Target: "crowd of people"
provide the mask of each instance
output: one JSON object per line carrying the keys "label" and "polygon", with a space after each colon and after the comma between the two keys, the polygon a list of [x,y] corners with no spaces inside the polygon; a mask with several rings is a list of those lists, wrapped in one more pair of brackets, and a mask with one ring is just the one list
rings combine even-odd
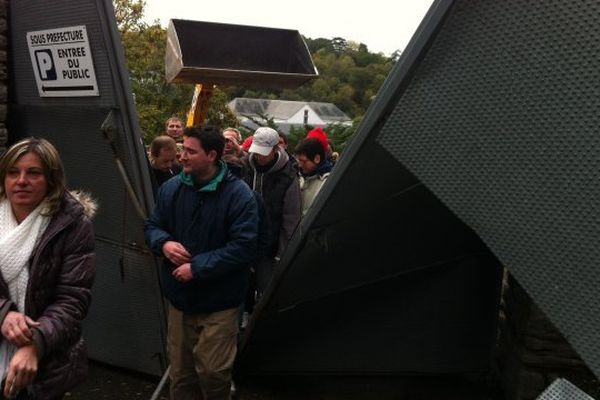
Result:
{"label": "crowd of people", "polygon": [[[147,245],[162,261],[161,269],[163,292],[169,302],[167,348],[170,366],[170,394],[172,399],[230,399],[232,385],[231,372],[236,355],[240,329],[269,284],[280,259],[301,219],[310,208],[333,166],[331,147],[324,131],[319,128],[311,131],[290,154],[286,135],[271,128],[261,126],[245,141],[237,128],[218,129],[208,126],[184,127],[181,118],[170,118],[166,123],[164,134],[155,138],[148,148],[155,189],[155,205],[144,225]],[[94,233],[92,220],[96,207],[95,201],[86,193],[67,189],[64,168],[57,149],[45,139],[30,137],[14,144],[0,156],[0,332],[0,398],[23,399],[60,399],[86,376],[87,356],[82,337],[82,322],[88,312],[95,273]]]}
{"label": "crowd of people", "polygon": [[[269,127],[260,127],[244,140],[237,128],[220,129],[209,126],[184,127],[180,119],[172,118],[167,121],[165,134],[154,139],[149,150],[157,190],[154,209],[145,224],[146,242],[153,252],[162,259],[163,291],[170,304],[168,322],[168,350],[170,365],[170,396],[174,399],[229,399],[231,395],[231,375],[240,333],[271,280],[283,253],[301,220],[311,207],[334,165],[332,149],[326,134],[321,128],[312,129],[290,153],[286,135]],[[177,152],[177,141],[181,142],[181,151]]]}
{"label": "crowd of people", "polygon": [[[262,166],[274,167],[278,171],[285,165],[290,164],[291,170],[286,166],[287,173],[292,173],[300,186],[301,200],[301,215],[305,215],[339,157],[339,153],[333,151],[325,130],[319,127],[309,131],[305,138],[299,142],[292,153],[288,149],[288,140],[286,134],[267,127],[261,127],[244,139],[240,130],[230,127],[221,132],[226,140],[222,158],[237,177],[241,178],[254,190],[262,196],[273,197],[271,190],[262,191],[261,183],[253,181],[256,176],[266,176],[268,182],[276,171],[260,171]],[[171,117],[166,121],[164,133],[154,138],[148,147],[148,155],[157,189],[167,180],[180,174],[182,170],[180,157],[182,152],[184,135],[184,124],[181,118]],[[277,137],[277,148],[283,152],[274,152],[267,156],[256,150],[271,146]],[[252,146],[257,132],[259,139],[263,144]],[[276,218],[274,231],[279,230]],[[254,170],[253,178],[248,174]],[[297,226],[298,218],[292,226]],[[274,219],[271,212],[269,217]],[[284,239],[283,246],[287,243]]]}

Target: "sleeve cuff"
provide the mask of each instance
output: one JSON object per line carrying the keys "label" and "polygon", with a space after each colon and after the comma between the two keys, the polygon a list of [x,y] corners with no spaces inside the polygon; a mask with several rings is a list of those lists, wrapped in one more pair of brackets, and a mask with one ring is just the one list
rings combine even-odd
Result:
{"label": "sleeve cuff", "polygon": [[38,357],[38,361],[42,359],[45,353],[46,349],[45,341],[42,334],[40,330],[36,328],[32,328],[33,336],[33,340],[37,353]]}
{"label": "sleeve cuff", "polygon": [[9,311],[16,311],[16,307],[12,301],[6,301],[0,309],[0,324],[3,322],[7,315]]}

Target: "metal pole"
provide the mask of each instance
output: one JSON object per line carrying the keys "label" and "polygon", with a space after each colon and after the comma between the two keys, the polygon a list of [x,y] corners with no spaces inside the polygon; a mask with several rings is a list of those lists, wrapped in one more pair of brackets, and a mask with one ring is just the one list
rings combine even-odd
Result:
{"label": "metal pole", "polygon": [[117,168],[123,180],[125,187],[137,213],[143,221],[147,218],[146,214],[139,200],[136,195],[132,184],[119,157],[114,139],[118,132],[118,119],[115,110],[111,110],[101,125],[101,131],[105,139],[109,144],[113,154]]}
{"label": "metal pole", "polygon": [[158,385],[155,390],[150,399],[151,400],[156,400],[162,391],[163,388],[169,376],[170,369],[170,365],[161,378]]}

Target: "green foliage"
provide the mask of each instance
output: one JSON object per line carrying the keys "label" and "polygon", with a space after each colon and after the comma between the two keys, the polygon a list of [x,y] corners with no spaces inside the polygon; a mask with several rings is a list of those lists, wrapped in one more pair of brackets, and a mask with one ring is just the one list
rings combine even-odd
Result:
{"label": "green foliage", "polygon": [[325,130],[331,142],[332,150],[341,153],[345,148],[350,140],[354,135],[358,127],[362,121],[362,116],[354,119],[352,125],[348,126],[339,124],[328,125]]}
{"label": "green foliage", "polygon": [[289,151],[293,153],[296,146],[302,139],[306,137],[307,133],[314,127],[310,126],[302,126],[296,127],[292,126],[289,133],[287,137],[288,141],[288,147]]}
{"label": "green foliage", "polygon": [[402,52],[398,49],[399,50],[395,50],[390,56],[390,60],[395,63],[396,62],[398,61],[400,57]]}
{"label": "green foliage", "polygon": [[144,0],[113,0],[113,4],[115,11],[115,16],[118,28],[122,32],[127,32],[139,29],[146,26],[142,20],[144,14],[143,10],[146,4]]}
{"label": "green foliage", "polygon": [[[214,125],[222,129],[229,127],[238,127],[239,121],[235,115],[227,105],[228,101],[229,101],[226,93],[218,88],[215,88],[210,99],[210,103],[206,120],[206,124]],[[191,103],[191,96],[190,101]]]}
{"label": "green foliage", "polygon": [[324,39],[306,39],[309,48],[319,48],[316,52],[312,54],[314,63],[319,72],[319,77],[310,83],[304,85],[298,91],[305,100],[329,102],[336,104],[339,108],[353,118],[363,115],[391,69],[395,61],[379,53],[371,53],[365,44],[339,40],[342,38],[333,38],[330,46],[324,45]]}
{"label": "green foliage", "polygon": [[348,45],[346,40],[344,38],[340,37],[336,37],[331,40],[331,42],[332,46],[335,53],[339,55],[344,53],[347,49]]}
{"label": "green foliage", "polygon": [[332,41],[328,39],[320,38],[312,40],[309,38],[303,37],[306,43],[310,53],[313,54],[317,52],[319,50],[323,48],[327,51],[329,52],[333,52],[334,50],[332,43]]}
{"label": "green foliage", "polygon": [[315,39],[305,38],[306,42],[318,71],[320,75],[315,79],[294,90],[287,89],[283,90],[248,90],[242,87],[232,87],[224,89],[230,98],[240,97],[306,101],[328,102],[333,103],[352,118],[363,116],[396,60],[385,56],[381,53],[371,53],[365,44],[348,41],[342,38],[326,39],[321,38]]}
{"label": "green foliage", "polygon": [[[329,124],[323,129],[327,135],[332,147],[332,151],[336,151],[340,153],[344,150],[350,140],[353,136],[362,121],[362,117],[358,117],[353,120],[352,126],[350,126],[339,124]],[[292,153],[298,142],[305,138],[309,131],[313,129],[313,126],[307,125],[308,126],[291,127],[288,137],[288,147]]]}

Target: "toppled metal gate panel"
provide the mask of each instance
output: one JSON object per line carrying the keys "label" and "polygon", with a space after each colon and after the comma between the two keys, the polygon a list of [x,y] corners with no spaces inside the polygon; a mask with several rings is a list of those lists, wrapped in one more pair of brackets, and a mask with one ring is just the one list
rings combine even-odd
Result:
{"label": "toppled metal gate panel", "polygon": [[554,381],[541,395],[535,399],[538,400],[595,400],[567,380],[563,378],[559,378]]}
{"label": "toppled metal gate panel", "polygon": [[[389,117],[389,110],[398,99],[390,88],[398,79],[392,75],[365,117],[363,123],[335,167],[310,211],[305,217],[283,256],[272,283],[256,309],[244,336],[236,369],[238,376],[258,374],[423,374],[479,372],[488,370],[495,341],[501,276],[500,264],[478,236],[433,195],[423,183],[377,141],[381,128]],[[428,13],[420,48],[411,55],[417,59],[446,11],[438,5]]]}
{"label": "toppled metal gate panel", "polygon": [[[142,213],[147,213],[153,202],[148,164],[142,144],[119,35],[114,18],[114,10],[110,0],[47,1],[35,0],[18,0],[10,4],[12,87],[9,115],[9,135],[11,143],[25,136],[37,136],[46,138],[56,145],[64,162],[69,187],[89,191],[99,202],[99,211],[94,221],[96,236],[97,270],[90,313],[84,324],[84,333],[92,359],[159,376],[165,370],[165,322],[155,260],[144,244]],[[99,95],[47,97],[38,91],[34,74],[36,66],[30,55],[26,33],[83,25],[87,33]],[[125,183],[117,162],[121,164],[130,187]],[[138,206],[132,200],[129,191],[136,197]],[[50,79],[54,76],[49,73],[44,77]]]}
{"label": "toppled metal gate panel", "polygon": [[456,1],[429,49],[410,75],[402,74],[403,65],[397,66],[396,96],[390,116],[381,126],[377,141],[407,167],[451,209],[480,235],[579,354],[596,376],[600,376],[600,285],[599,206],[600,137],[598,133],[600,102],[600,2],[532,2],[524,0],[500,1]]}

